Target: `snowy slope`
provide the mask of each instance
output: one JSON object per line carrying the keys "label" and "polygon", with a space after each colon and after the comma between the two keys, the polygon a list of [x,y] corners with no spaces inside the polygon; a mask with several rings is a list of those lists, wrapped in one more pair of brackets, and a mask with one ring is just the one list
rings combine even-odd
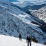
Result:
{"label": "snowy slope", "polygon": [[32,10],[31,14],[32,12],[32,14],[45,22],[46,22],[46,6],[44,7],[43,7],[37,10]]}
{"label": "snowy slope", "polygon": [[[22,39],[22,41],[21,41],[17,38],[16,37],[12,37],[8,36],[0,35],[0,46],[27,46],[26,40]],[[31,46],[46,46],[38,43],[31,42]]]}
{"label": "snowy slope", "polygon": [[31,37],[35,37],[38,41],[38,42],[42,43],[46,41],[45,33],[39,28],[39,25],[31,23],[32,21],[35,22],[37,22],[31,17],[33,16],[31,16],[26,13],[22,11],[18,8],[15,6],[16,7],[12,6],[10,5],[12,4],[7,4],[9,5],[1,3],[0,4],[0,34],[7,35],[14,36],[18,37],[18,34],[21,33],[23,37],[23,38],[27,38],[25,37],[29,34]]}

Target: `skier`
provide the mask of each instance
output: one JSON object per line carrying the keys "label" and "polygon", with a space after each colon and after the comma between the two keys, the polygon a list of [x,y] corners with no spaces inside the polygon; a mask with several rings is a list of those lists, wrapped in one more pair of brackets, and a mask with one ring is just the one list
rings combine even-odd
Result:
{"label": "skier", "polygon": [[19,40],[22,40],[22,36],[23,35],[19,34]]}
{"label": "skier", "polygon": [[31,46],[31,40],[30,36],[28,35],[26,38],[26,40],[28,44],[27,46],[29,46],[30,45]]}

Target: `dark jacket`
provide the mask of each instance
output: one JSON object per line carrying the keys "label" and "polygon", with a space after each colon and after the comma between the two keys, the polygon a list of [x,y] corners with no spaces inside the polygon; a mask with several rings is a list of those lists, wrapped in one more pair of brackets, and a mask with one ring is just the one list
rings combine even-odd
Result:
{"label": "dark jacket", "polygon": [[27,36],[26,39],[29,43],[31,40],[30,36]]}
{"label": "dark jacket", "polygon": [[20,40],[22,37],[20,33],[19,36]]}

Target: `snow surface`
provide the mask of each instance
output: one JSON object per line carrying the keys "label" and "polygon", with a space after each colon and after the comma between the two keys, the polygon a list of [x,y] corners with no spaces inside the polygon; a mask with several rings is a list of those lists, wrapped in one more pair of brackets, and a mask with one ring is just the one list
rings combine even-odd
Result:
{"label": "snow surface", "polygon": [[[0,35],[0,46],[27,46],[26,40],[22,39],[22,40],[21,42],[18,38],[10,36]],[[38,43],[31,42],[31,46],[46,46]]]}
{"label": "snow surface", "polygon": [[46,6],[43,7],[37,10],[32,10],[31,14],[32,12],[32,14],[45,22],[46,22]]}

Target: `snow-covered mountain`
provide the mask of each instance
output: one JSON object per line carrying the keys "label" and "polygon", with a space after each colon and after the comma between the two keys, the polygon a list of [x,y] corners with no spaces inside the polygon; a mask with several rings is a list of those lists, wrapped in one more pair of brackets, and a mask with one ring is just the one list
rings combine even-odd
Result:
{"label": "snow-covered mountain", "polygon": [[31,1],[21,1],[13,2],[11,3],[15,4],[20,7],[24,7],[28,6],[39,5],[46,4],[46,0],[39,1],[39,0],[34,1],[30,0]]}
{"label": "snow-covered mountain", "polygon": [[[46,15],[45,17],[46,13],[46,2],[45,4],[46,1],[44,1],[41,5],[40,2],[38,3],[39,5],[36,4],[31,6],[32,5],[26,5],[28,6],[23,5],[26,7],[21,7],[20,9],[25,12],[33,16],[33,17],[40,18],[38,19],[42,20],[42,22],[38,20],[36,21],[38,21],[43,25],[40,25],[41,29],[45,32],[46,32],[46,27],[45,29],[46,25]],[[14,3],[13,2],[13,4],[14,4]],[[29,3],[28,2],[28,4],[29,4]],[[35,20],[36,20],[36,19],[35,18]]]}
{"label": "snow-covered mountain", "polygon": [[46,21],[46,6],[44,7],[43,7],[37,10],[32,10],[32,12],[31,13],[40,19],[42,19],[45,23]]}
{"label": "snow-covered mountain", "polygon": [[[8,4],[4,2],[0,2],[0,34],[13,36],[18,37],[18,34],[21,33],[23,38],[26,38],[27,35],[30,35],[31,37],[35,37],[38,41],[39,42],[41,43],[46,42],[46,37],[45,33],[41,30],[41,27],[40,29],[38,24],[41,24],[40,22],[43,22],[41,20],[35,17],[33,17],[33,16],[26,13],[20,9],[21,8],[16,5],[14,5],[11,3]],[[33,23],[33,22],[38,23],[36,24]]]}
{"label": "snow-covered mountain", "polygon": [[30,10],[30,13],[35,16],[44,21],[45,23],[41,26],[42,30],[44,30],[46,33],[46,4],[45,6],[37,10]]}
{"label": "snow-covered mountain", "polygon": [[28,1],[21,2],[19,1],[17,2],[13,2],[11,3],[15,4],[20,7],[32,6],[35,5],[35,4]]}

